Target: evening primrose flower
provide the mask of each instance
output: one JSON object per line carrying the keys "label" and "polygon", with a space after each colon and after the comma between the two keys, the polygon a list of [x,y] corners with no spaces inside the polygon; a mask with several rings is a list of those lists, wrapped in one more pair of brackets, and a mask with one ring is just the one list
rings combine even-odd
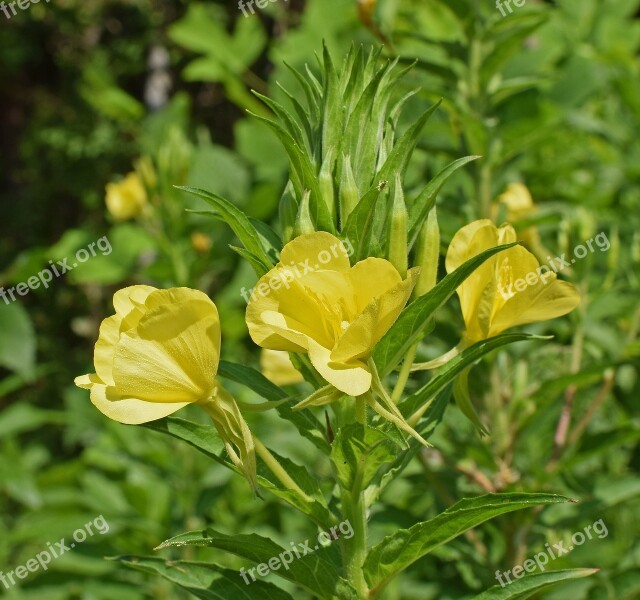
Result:
{"label": "evening primrose flower", "polygon": [[109,183],[106,187],[106,196],[105,201],[108,210],[115,220],[120,221],[125,221],[133,218],[141,214],[147,204],[147,195],[143,184],[139,176],[134,172],[127,175],[123,180],[117,183]]}
{"label": "evening primrose flower", "polygon": [[[521,246],[514,246],[495,255],[487,260],[466,279],[457,290],[466,327],[465,342],[469,344],[493,337],[510,328],[525,324],[551,319],[567,314],[579,304],[580,298],[574,285],[558,280],[555,274],[546,265],[541,267],[534,255]],[[452,240],[446,256],[446,268],[449,274],[468,260],[487,249],[516,241],[516,233],[509,224],[498,228],[489,220],[480,220],[471,223],[458,231]]]}
{"label": "evening primrose flower", "polygon": [[304,379],[300,372],[295,369],[287,352],[267,349],[262,349],[260,357],[260,365],[263,375],[272,382],[277,385],[289,385],[298,383],[303,381]]}
{"label": "evening primrose flower", "polygon": [[136,285],[117,291],[113,300],[115,314],[102,322],[94,353],[95,373],[76,377],[75,384],[89,390],[92,403],[107,417],[124,424],[141,424],[167,416],[190,404],[198,404],[211,416],[231,459],[255,487],[255,455],[253,438],[233,399],[216,381],[221,339],[219,318],[216,305],[201,291],[185,288],[161,290],[145,285]]}
{"label": "evening primrose flower", "polygon": [[417,275],[416,269],[410,271],[404,280],[389,261],[378,258],[368,258],[351,267],[346,248],[340,240],[325,232],[317,232],[295,238],[283,248],[279,263],[255,285],[259,293],[253,294],[246,310],[246,319],[250,335],[256,344],[264,348],[308,354],[312,364],[326,381],[346,395],[359,396],[369,391],[372,385],[372,370],[368,361],[373,348],[394,323],[410,297]]}

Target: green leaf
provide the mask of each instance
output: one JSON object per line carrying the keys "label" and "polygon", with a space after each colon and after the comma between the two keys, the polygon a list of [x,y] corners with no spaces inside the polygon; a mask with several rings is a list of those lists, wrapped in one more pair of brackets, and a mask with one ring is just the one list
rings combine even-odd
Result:
{"label": "green leaf", "polygon": [[440,100],[425,111],[422,115],[404,134],[395,145],[393,150],[388,157],[378,175],[377,180],[394,181],[397,173],[403,178],[411,156],[416,146],[422,130],[431,116],[439,107],[443,100]]}
{"label": "green leaf", "polygon": [[259,235],[247,216],[239,209],[229,201],[215,194],[196,188],[184,186],[176,186],[177,188],[202,198],[218,212],[240,240],[248,251],[258,259],[264,267],[260,272],[256,271],[258,277],[264,275],[274,264],[263,248]]}
{"label": "green leaf", "polygon": [[514,579],[511,583],[504,586],[496,585],[479,595],[474,596],[473,600],[525,600],[540,590],[554,584],[573,579],[587,577],[597,573],[600,569],[569,569],[550,572],[527,575],[519,579]]}
{"label": "green leaf", "polygon": [[[261,486],[314,520],[317,524],[323,527],[329,527],[334,520],[333,516],[327,507],[317,479],[310,476],[306,468],[297,465],[290,460],[273,453],[292,478],[309,497],[306,497],[296,491],[284,488],[262,461],[258,461],[258,482]],[[174,417],[169,417],[144,424],[144,427],[170,435],[187,443],[225,467],[239,473],[238,469],[222,456],[223,442],[219,438],[214,427],[200,424]]]}
{"label": "green leaf", "polygon": [[213,426],[200,424],[176,417],[166,417],[166,418],[146,423],[141,426],[152,430],[161,432],[186,442],[190,445],[228,468],[232,464],[224,460],[220,455],[224,448],[224,444]]}
{"label": "green leaf", "polygon": [[315,595],[330,600],[336,596],[345,600],[356,600],[355,592],[347,582],[341,578],[334,561],[338,557],[332,557],[333,547],[322,548],[315,538],[305,541],[312,552],[305,554],[303,550],[298,558],[292,548],[283,548],[268,538],[255,534],[226,535],[208,527],[207,529],[180,534],[162,543],[157,549],[189,546],[210,547],[229,552],[257,564],[266,563],[278,556],[281,567],[272,573],[303,587]]}
{"label": "green leaf", "polygon": [[298,145],[293,137],[277,122],[254,114],[253,116],[273,130],[282,144],[289,158],[291,169],[291,179],[294,185],[297,197],[301,199],[305,191],[310,191],[310,211],[317,229],[335,233],[335,225],[329,213],[328,208],[323,201],[317,177],[310,159],[304,150]]}
{"label": "green leaf", "polygon": [[0,302],[0,349],[0,365],[16,372],[26,378],[31,378],[34,374],[36,359],[36,335],[30,318],[26,310],[18,303],[7,304]]}
{"label": "green leaf", "polygon": [[177,585],[202,600],[254,600],[266,598],[273,600],[293,600],[292,596],[272,584],[258,580],[254,582],[249,578],[250,585],[246,584],[240,573],[211,563],[207,564],[198,562],[174,561],[151,557],[123,556],[114,558],[130,568],[160,576]]}
{"label": "green leaf", "polygon": [[407,419],[426,402],[432,398],[438,393],[456,377],[488,353],[500,347],[520,341],[549,339],[545,337],[524,333],[506,333],[478,342],[467,348],[447,362],[438,370],[430,381],[399,404],[400,410]]}
{"label": "green leaf", "polygon": [[250,367],[223,360],[221,360],[218,369],[218,374],[222,376],[242,384],[248,387],[264,398],[270,401],[274,401],[281,400],[287,397],[287,393],[281,388],[269,380],[261,373]]}
{"label": "green leaf", "polygon": [[[287,397],[286,392],[270,381],[259,372],[249,367],[232,363],[227,361],[219,361],[218,375],[247,386],[262,397],[270,401],[278,401]],[[311,411],[293,411],[292,407],[296,400],[292,399],[291,403],[279,405],[276,409],[281,417],[295,425],[299,432],[325,454],[329,453],[330,447],[323,433],[323,427]]]}
{"label": "green leaf", "polygon": [[350,241],[354,249],[355,260],[361,260],[369,256],[370,241],[374,227],[373,227],[377,204],[382,191],[386,185],[386,181],[384,185],[378,185],[372,189],[363,196],[349,216],[346,224],[342,232],[344,238]]}
{"label": "green leaf", "polygon": [[380,590],[396,575],[417,560],[433,550],[478,525],[499,515],[530,507],[556,504],[573,501],[560,495],[537,493],[504,493],[502,494],[490,494],[461,500],[445,511],[432,519],[417,524],[408,529],[400,530],[384,539],[370,550],[365,561],[364,568],[365,578],[373,590]]}
{"label": "green leaf", "polygon": [[388,374],[401,360],[411,346],[420,339],[423,333],[430,324],[435,312],[448,300],[467,277],[489,258],[501,251],[517,245],[513,243],[491,248],[470,259],[440,281],[431,291],[417,299],[405,308],[391,328],[375,348],[373,356],[381,376]]}
{"label": "green leaf", "polygon": [[409,212],[409,234],[408,241],[409,249],[411,249],[417,239],[424,222],[437,199],[437,195],[450,176],[461,167],[476,159],[480,158],[480,156],[467,156],[454,161],[443,169],[428,183],[424,189],[411,205]]}
{"label": "green leaf", "polygon": [[366,427],[357,423],[352,423],[339,429],[332,444],[331,459],[341,487],[351,490],[357,480],[359,489],[367,487],[383,464],[391,462],[397,457],[397,447],[395,442],[379,428]]}

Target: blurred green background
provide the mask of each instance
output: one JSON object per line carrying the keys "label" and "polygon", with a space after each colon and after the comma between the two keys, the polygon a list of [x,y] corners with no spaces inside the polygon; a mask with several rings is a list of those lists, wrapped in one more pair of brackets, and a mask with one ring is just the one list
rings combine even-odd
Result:
{"label": "blurred green background", "polygon": [[[32,5],[8,19],[0,12],[0,125],[3,162],[0,231],[0,286],[8,290],[105,236],[111,247],[48,284],[0,306],[0,569],[6,573],[101,514],[111,527],[16,586],[0,593],[15,600],[133,600],[187,598],[186,594],[159,579],[126,569],[104,557],[147,553],[169,536],[210,523],[227,533],[256,531],[286,544],[313,536],[305,522],[270,499],[255,500],[247,486],[189,448],[141,427],[127,427],[107,420],[72,383],[75,376],[91,370],[92,349],[101,320],[110,314],[113,291],[134,283],[195,286],[211,294],[221,311],[224,358],[258,367],[259,355],[248,339],[240,290],[256,283],[250,267],[228,248],[237,241],[224,225],[198,212],[204,205],[171,187],[187,183],[229,198],[252,217],[277,226],[278,203],[288,177],[287,158],[272,133],[247,113],[269,114],[251,90],[286,99],[278,83],[296,95],[303,94],[285,64],[313,70],[324,39],[338,63],[352,44],[384,45],[384,55],[415,66],[397,97],[419,87],[407,106],[407,122],[441,97],[445,101],[426,129],[410,169],[408,187],[417,189],[453,159],[473,153],[484,157],[454,175],[437,200],[444,250],[456,229],[477,217],[507,218],[496,200],[511,182],[523,182],[530,190],[536,206],[516,219],[519,233],[539,236],[535,250],[556,257],[604,231],[611,248],[591,253],[563,274],[581,288],[583,305],[571,316],[529,330],[556,336],[546,345],[528,344],[500,353],[472,372],[472,388],[494,435],[481,440],[453,406],[449,408],[431,451],[387,491],[372,521],[375,538],[436,513],[463,496],[498,490],[552,491],[581,499],[581,504],[504,517],[443,548],[410,569],[402,587],[388,588],[389,600],[466,598],[495,583],[494,575],[601,518],[610,532],[554,562],[552,568],[598,566],[600,574],[544,594],[545,599],[631,600],[640,598],[639,304],[640,272],[640,2],[636,0],[529,0],[504,18],[491,0],[281,0],[245,17],[234,2],[54,0]],[[330,468],[275,415],[250,416],[251,426],[274,448],[328,477]],[[136,170],[150,209],[129,220],[106,210],[105,188]],[[431,359],[456,344],[462,323],[457,305],[447,306],[421,352]],[[162,552],[162,556],[211,559],[239,569],[243,563],[192,548]],[[563,410],[572,416],[570,435],[559,443],[554,437]],[[240,398],[248,392],[229,384]]]}

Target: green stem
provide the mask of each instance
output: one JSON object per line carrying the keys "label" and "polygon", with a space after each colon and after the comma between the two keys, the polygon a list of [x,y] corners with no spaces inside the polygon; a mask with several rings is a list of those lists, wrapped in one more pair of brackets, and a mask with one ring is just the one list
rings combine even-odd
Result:
{"label": "green stem", "polygon": [[343,557],[346,578],[356,590],[359,600],[367,600],[369,596],[369,591],[364,575],[363,567],[367,552],[367,531],[366,508],[364,493],[362,489],[362,477],[360,473],[361,469],[358,470],[352,490],[342,489],[342,499],[343,515],[351,525],[354,535],[348,540],[344,540]]}
{"label": "green stem", "polygon": [[411,346],[407,352],[391,397],[394,403],[397,404],[401,398],[410,375],[412,365],[415,358],[419,343],[417,342]]}
{"label": "green stem", "polygon": [[313,501],[296,483],[288,474],[278,461],[257,437],[254,437],[254,441],[256,452],[271,471],[286,488],[296,492],[303,496],[307,501],[311,502]]}

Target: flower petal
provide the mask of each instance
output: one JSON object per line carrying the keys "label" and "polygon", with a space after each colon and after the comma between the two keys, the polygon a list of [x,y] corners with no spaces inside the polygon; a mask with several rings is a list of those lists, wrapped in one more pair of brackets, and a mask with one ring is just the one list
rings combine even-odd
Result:
{"label": "flower petal", "polygon": [[176,290],[159,290],[150,295],[146,303],[147,312],[134,330],[122,333],[115,352],[113,371],[115,384],[121,396],[156,402],[194,402],[208,397],[212,393],[219,360],[220,338],[220,327],[217,308],[203,292],[183,288]]}
{"label": "flower petal", "polygon": [[144,401],[134,398],[123,398],[115,394],[115,388],[99,384],[92,387],[90,397],[93,404],[107,417],[124,424],[140,424],[159,419],[169,415],[188,405],[190,402],[165,402],[161,403]]}
{"label": "flower petal", "polygon": [[122,318],[118,313],[103,320],[99,332],[99,338],[95,345],[94,352],[94,364],[97,374],[104,384],[110,385],[114,385],[113,374],[112,369],[115,350],[119,337]]}
{"label": "flower petal", "polygon": [[372,380],[372,376],[367,366],[363,363],[337,368],[331,365],[331,351],[323,347],[309,339],[309,356],[313,365],[324,379],[338,389],[346,394],[353,396],[358,396],[364,393],[370,389]]}
{"label": "flower petal", "polygon": [[387,332],[396,320],[406,304],[417,281],[419,270],[411,268],[406,279],[402,280],[398,274],[398,282],[371,301],[362,312],[348,327],[335,346],[331,354],[331,366],[335,367],[339,364],[348,365],[356,360],[366,359],[375,345]]}
{"label": "flower petal", "polygon": [[347,250],[341,240],[326,232],[315,232],[313,233],[299,236],[284,246],[280,255],[280,263],[289,266],[305,265],[312,269],[349,270],[350,264]]}

